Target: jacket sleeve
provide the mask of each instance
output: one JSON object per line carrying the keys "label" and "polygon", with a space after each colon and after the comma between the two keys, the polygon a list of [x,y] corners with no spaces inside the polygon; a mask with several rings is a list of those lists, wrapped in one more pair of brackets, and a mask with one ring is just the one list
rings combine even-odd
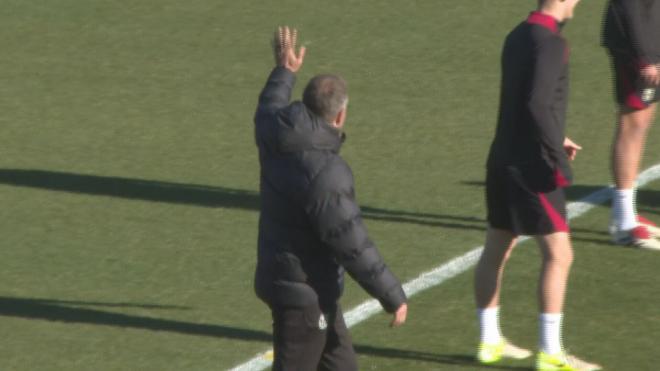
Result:
{"label": "jacket sleeve", "polygon": [[555,96],[561,74],[564,67],[567,50],[567,46],[562,38],[553,38],[547,40],[539,46],[533,65],[534,70],[527,104],[531,117],[531,122],[537,133],[541,146],[545,152],[550,167],[555,170],[559,167],[565,153],[563,147],[564,135],[556,120],[554,109]]}
{"label": "jacket sleeve", "polygon": [[[646,4],[647,0],[625,0],[619,2],[619,8],[625,24],[627,28],[626,32],[632,44],[631,45],[642,65],[647,65],[652,63],[652,50],[657,49],[653,44],[660,41],[654,38],[655,34],[651,11]],[[656,23],[660,20],[655,20]]]}
{"label": "jacket sleeve", "polygon": [[269,76],[265,86],[260,94],[255,120],[258,121],[261,115],[272,115],[278,110],[288,105],[295,82],[296,78],[294,73],[283,67],[278,66],[274,68]]}
{"label": "jacket sleeve", "polygon": [[305,208],[315,230],[324,246],[330,250],[337,263],[344,267],[351,277],[359,283],[370,295],[378,300],[386,311],[392,313],[408,300],[399,281],[385,264],[378,250],[369,238],[361,217],[361,213],[354,194],[352,173],[347,164],[340,159],[327,165],[314,181]]}

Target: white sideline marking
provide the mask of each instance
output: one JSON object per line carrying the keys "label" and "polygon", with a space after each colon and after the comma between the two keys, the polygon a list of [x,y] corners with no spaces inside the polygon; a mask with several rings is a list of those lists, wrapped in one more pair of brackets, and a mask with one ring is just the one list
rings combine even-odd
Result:
{"label": "white sideline marking", "polygon": [[[438,285],[468,270],[476,264],[484,247],[480,246],[433,269],[421,274],[416,278],[404,284],[403,287],[408,297],[412,297],[418,293]],[[568,219],[580,217],[594,207],[611,199],[613,187],[609,186],[601,189],[577,201],[569,203],[567,207]],[[377,300],[370,299],[345,313],[345,319],[348,327],[354,326],[383,310]],[[272,365],[272,349],[261,353],[250,360],[228,371],[260,371]],[[641,187],[654,180],[660,178],[660,163],[641,172],[638,178],[637,187]],[[525,241],[529,237],[522,237],[519,242]]]}

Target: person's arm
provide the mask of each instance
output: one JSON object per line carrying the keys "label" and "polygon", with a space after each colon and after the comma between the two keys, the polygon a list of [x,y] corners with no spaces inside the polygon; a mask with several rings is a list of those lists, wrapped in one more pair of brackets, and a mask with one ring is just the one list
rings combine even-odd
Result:
{"label": "person's arm", "polygon": [[275,34],[272,42],[273,50],[276,66],[271,73],[264,88],[260,94],[257,112],[257,116],[261,113],[272,113],[288,105],[293,87],[295,83],[295,74],[302,66],[306,50],[305,47],[301,47],[296,54],[297,30],[290,30],[287,26],[279,28]]}
{"label": "person's arm", "polygon": [[538,49],[534,62],[534,70],[527,104],[532,117],[532,124],[535,128],[541,145],[545,150],[551,162],[549,166],[555,171],[565,153],[564,148],[564,136],[557,124],[553,108],[557,86],[565,61],[567,51],[565,41],[559,38],[554,38],[545,41]]}
{"label": "person's arm", "polygon": [[278,66],[274,68],[269,76],[265,86],[259,96],[259,99],[257,111],[257,116],[264,114],[271,114],[282,108],[286,107],[289,103],[292,91],[295,84],[296,78],[295,74],[283,67]]}
{"label": "person's arm", "polygon": [[406,296],[399,281],[385,264],[378,250],[370,239],[361,217],[361,212],[354,195],[352,174],[350,168],[342,160],[338,159],[327,165],[325,169],[315,178],[306,207],[306,211],[315,230],[325,247],[331,251],[337,263],[344,267],[351,277],[373,297],[377,299],[388,313],[394,313],[393,326],[400,325],[405,321],[407,311]]}

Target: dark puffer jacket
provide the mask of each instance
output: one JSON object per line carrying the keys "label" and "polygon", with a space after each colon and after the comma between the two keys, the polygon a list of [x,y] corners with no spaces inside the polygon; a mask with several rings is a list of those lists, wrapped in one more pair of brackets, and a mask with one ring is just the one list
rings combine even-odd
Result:
{"label": "dark puffer jacket", "polygon": [[371,295],[379,300],[386,311],[393,312],[406,300],[400,282],[385,265],[377,249],[369,238],[362,221],[360,209],[355,200],[353,175],[349,166],[338,154],[344,138],[342,134],[312,112],[301,102],[289,103],[296,76],[286,69],[279,66],[273,70],[260,97],[255,119],[255,133],[261,168],[260,190],[261,198],[258,245],[258,258],[255,279],[256,294],[271,307],[303,307],[318,302],[321,308],[331,308],[342,294],[344,268]]}

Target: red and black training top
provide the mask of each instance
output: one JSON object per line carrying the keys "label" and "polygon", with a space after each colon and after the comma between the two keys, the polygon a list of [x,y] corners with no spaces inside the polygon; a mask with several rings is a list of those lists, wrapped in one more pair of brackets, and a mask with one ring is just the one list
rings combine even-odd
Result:
{"label": "red and black training top", "polygon": [[610,0],[607,6],[603,32],[603,44],[613,54],[629,58],[642,66],[660,63],[660,0]]}
{"label": "red and black training top", "polygon": [[569,51],[567,42],[560,34],[560,28],[557,20],[550,16],[539,12],[532,12],[526,21],[517,26],[507,37],[503,49],[501,61],[502,72],[499,115],[495,138],[492,143],[488,160],[488,168],[515,166],[530,182],[547,191],[559,187],[567,186],[572,178],[568,159],[563,147],[568,93],[568,63]]}

